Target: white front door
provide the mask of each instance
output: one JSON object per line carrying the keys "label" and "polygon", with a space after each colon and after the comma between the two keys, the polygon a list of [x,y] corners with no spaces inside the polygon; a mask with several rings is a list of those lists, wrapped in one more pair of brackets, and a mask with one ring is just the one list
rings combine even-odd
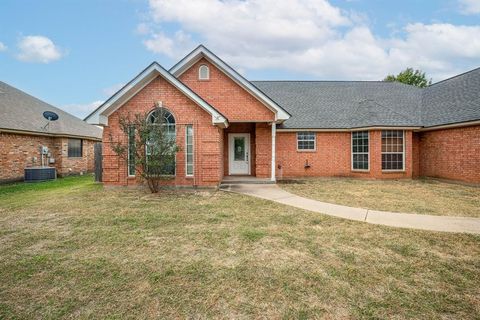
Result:
{"label": "white front door", "polygon": [[233,134],[229,134],[229,175],[250,175],[250,133]]}

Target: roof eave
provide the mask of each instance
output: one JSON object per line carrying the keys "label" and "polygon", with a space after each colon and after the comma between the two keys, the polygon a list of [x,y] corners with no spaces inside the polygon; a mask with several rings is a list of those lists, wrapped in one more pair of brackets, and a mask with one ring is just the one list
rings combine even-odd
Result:
{"label": "roof eave", "polygon": [[381,125],[377,125],[375,126],[352,127],[344,128],[339,128],[341,127],[335,128],[277,128],[277,131],[282,132],[297,132],[301,131],[322,132],[337,132],[342,131],[349,132],[353,131],[372,130],[390,130],[394,129],[399,130],[419,130],[423,128],[420,126],[403,126]]}
{"label": "roof eave", "polygon": [[123,105],[159,75],[184,94],[203,109],[212,115],[212,124],[224,126],[228,126],[228,121],[226,117],[205,101],[185,85],[157,63],[154,62],[144,70],[131,81],[101,105],[93,112],[85,118],[86,123],[95,124],[104,126],[108,126],[108,116]]}
{"label": "roof eave", "polygon": [[101,141],[103,137],[97,137],[85,135],[80,135],[65,133],[42,132],[38,131],[33,131],[23,130],[4,128],[0,128],[0,133],[20,134],[22,135],[43,136],[52,137],[63,138],[61,137],[68,138],[74,138],[88,140],[97,141]]}
{"label": "roof eave", "polygon": [[450,129],[463,127],[480,125],[480,119],[478,120],[467,121],[452,123],[442,124],[431,126],[423,127],[418,131],[430,131],[446,129]]}

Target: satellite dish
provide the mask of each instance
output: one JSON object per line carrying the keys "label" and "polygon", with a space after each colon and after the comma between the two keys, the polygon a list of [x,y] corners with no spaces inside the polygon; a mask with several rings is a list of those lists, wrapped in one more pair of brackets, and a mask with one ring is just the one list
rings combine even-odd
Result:
{"label": "satellite dish", "polygon": [[44,112],[43,113],[43,117],[49,121],[54,121],[58,120],[59,116],[55,112],[51,111],[46,111]]}

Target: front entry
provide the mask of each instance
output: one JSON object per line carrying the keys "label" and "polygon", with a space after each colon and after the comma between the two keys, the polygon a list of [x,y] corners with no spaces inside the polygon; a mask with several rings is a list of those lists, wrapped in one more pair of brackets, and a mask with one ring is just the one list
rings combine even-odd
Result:
{"label": "front entry", "polygon": [[229,175],[250,175],[250,133],[232,133],[228,135],[229,139],[228,147],[229,149]]}

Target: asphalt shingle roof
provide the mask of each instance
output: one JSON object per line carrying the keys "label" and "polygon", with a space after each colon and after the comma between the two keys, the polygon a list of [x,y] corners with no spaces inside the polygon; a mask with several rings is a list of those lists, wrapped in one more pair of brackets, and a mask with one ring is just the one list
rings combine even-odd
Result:
{"label": "asphalt shingle roof", "polygon": [[426,127],[461,122],[480,120],[480,68],[422,89],[396,82],[370,81],[254,81],[251,82],[291,114],[291,118],[283,123],[279,128],[304,129],[322,128],[329,129],[345,129],[372,126],[389,126]]}
{"label": "asphalt shingle roof", "polygon": [[432,85],[423,90],[423,99],[422,122],[425,127],[469,121],[480,120],[480,68],[478,68]]}
{"label": "asphalt shingle roof", "polygon": [[[5,83],[0,81],[0,130],[3,129],[33,132],[63,136],[77,136],[98,139],[102,139],[102,131],[99,127],[88,124],[80,119],[66,112],[40,100],[28,94]],[[43,129],[48,121],[43,117],[43,111],[53,111],[59,115],[59,119],[50,123],[47,130]]]}

